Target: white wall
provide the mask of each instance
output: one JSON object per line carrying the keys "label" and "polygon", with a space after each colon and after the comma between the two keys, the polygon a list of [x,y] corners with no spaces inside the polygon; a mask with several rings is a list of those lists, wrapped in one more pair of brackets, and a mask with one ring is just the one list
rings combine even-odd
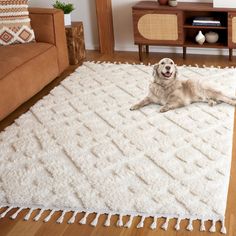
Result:
{"label": "white wall", "polygon": [[[122,50],[137,51],[137,46],[134,45],[133,40],[132,18],[131,9],[132,5],[138,2],[138,0],[112,0],[113,14],[114,31],[115,37],[115,50]],[[62,0],[65,2],[71,2],[75,4],[76,10],[72,14],[72,20],[77,21],[83,21],[85,33],[85,41],[87,49],[98,49],[98,37],[96,15],[95,0]],[[55,1],[51,0],[31,0],[30,6],[39,7],[51,7]],[[228,52],[224,50],[206,49],[202,50],[197,48],[193,49],[189,49],[188,52],[193,53],[199,53],[224,54]],[[169,52],[182,52],[182,48],[166,47],[152,47],[150,51]],[[186,2],[212,2],[212,0],[180,0]]]}
{"label": "white wall", "polygon": [[[91,49],[98,48],[98,37],[97,26],[96,15],[95,0],[62,0],[62,2],[69,2],[74,4],[76,9],[72,12],[72,21],[82,21],[83,23],[85,34],[86,49]],[[53,3],[57,0],[31,0],[30,2],[30,6],[33,7],[52,7]]]}

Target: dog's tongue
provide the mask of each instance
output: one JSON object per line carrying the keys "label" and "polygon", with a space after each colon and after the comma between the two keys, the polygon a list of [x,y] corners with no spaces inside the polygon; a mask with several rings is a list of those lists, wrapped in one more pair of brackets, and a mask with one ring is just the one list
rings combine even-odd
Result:
{"label": "dog's tongue", "polygon": [[169,78],[172,74],[173,73],[167,72],[162,74],[164,75],[164,76]]}

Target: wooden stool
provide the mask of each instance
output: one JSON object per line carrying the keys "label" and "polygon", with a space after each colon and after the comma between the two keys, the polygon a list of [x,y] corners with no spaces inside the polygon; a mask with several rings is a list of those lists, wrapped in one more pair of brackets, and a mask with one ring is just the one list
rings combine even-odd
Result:
{"label": "wooden stool", "polygon": [[69,60],[71,65],[75,65],[81,63],[85,57],[85,51],[84,34],[83,23],[81,22],[72,22],[71,26],[67,26],[65,27],[67,40],[68,52],[69,56]]}

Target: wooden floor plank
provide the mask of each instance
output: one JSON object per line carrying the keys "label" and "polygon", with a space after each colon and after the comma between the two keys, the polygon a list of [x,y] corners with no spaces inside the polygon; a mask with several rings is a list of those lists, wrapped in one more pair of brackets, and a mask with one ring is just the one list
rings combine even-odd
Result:
{"label": "wooden floor plank", "polygon": [[[117,217],[112,217],[110,228],[102,226],[107,218],[104,216],[100,216],[97,227],[93,227],[88,224],[84,225],[80,225],[78,222],[83,216],[83,214],[78,214],[76,218],[76,223],[68,226],[67,221],[72,214],[66,213],[65,220],[62,224],[57,224],[56,220],[60,217],[60,213],[55,213],[52,218],[48,223],[44,223],[43,219],[47,216],[48,212],[44,213],[38,222],[34,222],[33,218],[36,213],[36,211],[31,217],[29,221],[24,221],[23,218],[27,213],[27,211],[22,211],[19,215],[16,220],[11,220],[7,217],[0,220],[0,236],[48,236],[46,235],[55,236],[223,236],[219,233],[200,232],[199,230],[200,222],[194,222],[194,229],[191,233],[183,229],[187,226],[188,221],[181,222],[181,230],[177,232],[174,228],[176,220],[171,220],[168,231],[161,230],[160,227],[164,220],[158,221],[158,229],[153,231],[149,227],[152,222],[152,219],[146,219],[144,228],[138,230],[135,226],[139,223],[138,219],[135,219],[131,228],[129,229],[116,227],[116,223]],[[211,66],[211,65],[224,67],[229,66],[236,66],[236,58],[231,62],[229,62],[227,57],[222,56],[188,55],[186,60],[182,60],[182,55],[178,54],[149,53],[149,57],[144,57],[144,63],[149,63],[153,64],[164,57],[171,57],[179,65],[185,64],[190,65],[198,64],[200,66],[204,65]],[[226,224],[228,231],[227,236],[236,236],[236,124],[234,130],[234,136],[233,155],[231,171],[231,177],[230,181],[226,217]],[[37,101],[49,93],[51,89],[57,85],[77,67],[71,66],[69,69],[30,100],[23,105],[0,123],[0,131],[9,125],[19,116],[25,112]],[[102,55],[95,51],[87,51],[87,60],[102,61],[111,61],[135,63],[139,63],[137,52],[117,52],[112,56]],[[92,221],[95,215],[90,215],[88,218],[88,222]],[[208,222],[206,224],[206,228],[209,229],[212,223]],[[220,230],[220,224],[217,224],[217,229]],[[15,212],[11,211],[8,215],[9,216]],[[125,217],[123,221],[127,220]]]}

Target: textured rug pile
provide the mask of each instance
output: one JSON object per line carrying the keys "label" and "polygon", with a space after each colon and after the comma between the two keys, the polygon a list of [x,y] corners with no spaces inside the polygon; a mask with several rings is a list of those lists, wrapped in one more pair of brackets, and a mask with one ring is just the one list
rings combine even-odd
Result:
{"label": "textured rug pile", "polygon": [[[152,79],[152,66],[139,65],[86,62],[34,106],[0,134],[0,207],[0,218],[4,217],[12,208],[16,208],[13,220],[22,209],[30,209],[24,219],[29,219],[34,209],[41,209],[35,220],[39,220],[44,210],[52,210],[43,221],[48,222],[55,211],[62,211],[61,217],[56,222],[61,223],[68,211],[74,213],[68,223],[78,222],[86,225],[86,218],[91,213],[98,213],[90,225],[96,226],[101,214],[108,214],[104,226],[109,226],[112,215],[119,215],[118,226],[130,227],[134,216],[142,216],[137,228],[144,227],[146,217],[153,217],[153,222],[149,227],[156,229],[159,217],[166,218],[162,228],[166,230],[170,219],[176,218],[176,230],[180,229],[181,219],[189,219],[188,230],[193,230],[192,222],[197,219],[201,220],[201,231],[205,230],[204,221],[212,220],[211,232],[216,232],[215,225],[218,220],[222,225],[221,233],[227,233],[224,224],[231,161],[234,108],[228,105],[222,104],[212,107],[202,103],[198,103],[162,114],[158,105],[151,105],[137,111],[130,111],[129,107],[147,95],[149,81]],[[236,69],[203,68],[182,66],[178,68],[180,79],[199,79],[206,80],[214,84],[230,95],[235,94]],[[85,212],[82,220],[76,217],[79,212]],[[129,220],[125,223],[123,216],[129,215]]]}

